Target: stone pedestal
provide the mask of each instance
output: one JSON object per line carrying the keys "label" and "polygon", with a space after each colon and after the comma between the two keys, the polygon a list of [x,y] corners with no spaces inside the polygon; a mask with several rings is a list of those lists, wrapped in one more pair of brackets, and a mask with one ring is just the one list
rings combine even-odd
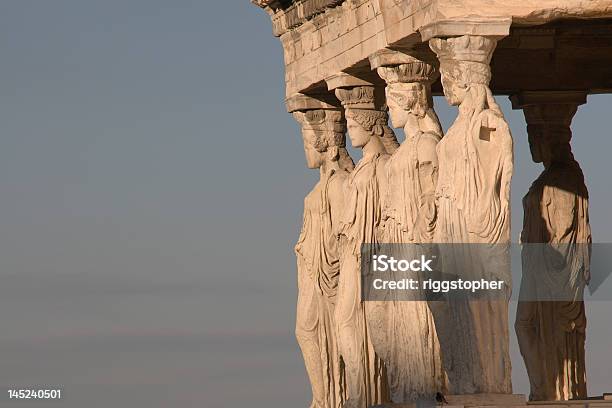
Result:
{"label": "stone pedestal", "polygon": [[485,407],[489,408],[496,407],[526,407],[526,396],[522,394],[502,394],[484,393],[482,394],[454,395],[446,395],[445,398],[448,403],[441,404],[435,401],[422,401],[410,404],[386,404],[377,406],[376,408],[431,408],[435,407],[454,408],[476,408]]}
{"label": "stone pedestal", "polygon": [[460,395],[446,395],[445,398],[449,403],[441,404],[434,401],[425,401],[417,403],[407,404],[387,404],[379,405],[372,408],[431,408],[435,407],[446,408],[506,408],[534,406],[532,408],[612,408],[612,393],[605,393],[601,396],[582,400],[556,401],[537,401],[527,402],[525,394],[482,394]]}

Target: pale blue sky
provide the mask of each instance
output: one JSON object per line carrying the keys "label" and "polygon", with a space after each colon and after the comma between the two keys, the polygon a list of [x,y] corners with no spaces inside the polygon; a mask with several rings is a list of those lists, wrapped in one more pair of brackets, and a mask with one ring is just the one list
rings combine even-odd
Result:
{"label": "pale blue sky", "polygon": [[[208,1],[162,0],[6,0],[0,4],[0,194],[0,322],[0,386],[56,385],[65,388],[65,407],[224,407],[248,405],[252,408],[308,406],[309,388],[293,332],[296,291],[293,246],[299,232],[303,198],[318,176],[305,168],[299,128],[284,108],[284,79],[281,44],[272,34],[268,16],[245,0]],[[583,167],[591,193],[591,218],[595,241],[612,242],[609,122],[611,97],[595,96],[575,115],[575,154]],[[506,97],[499,98],[516,140],[516,166],[513,195],[513,237],[517,237],[521,214],[520,199],[540,170],[529,158],[522,112],[511,111]],[[602,359],[612,337],[608,302],[599,302],[589,335],[589,370],[592,394],[611,390],[610,362]],[[453,112],[440,97],[435,104],[445,128],[452,122]],[[527,391],[521,360],[515,359],[515,384],[519,392]],[[13,406],[0,399],[0,406]]]}

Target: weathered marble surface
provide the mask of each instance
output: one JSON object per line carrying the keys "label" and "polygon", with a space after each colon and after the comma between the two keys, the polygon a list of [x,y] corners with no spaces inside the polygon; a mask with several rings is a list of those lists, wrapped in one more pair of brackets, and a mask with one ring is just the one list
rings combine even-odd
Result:
{"label": "weathered marble surface", "polygon": [[[386,165],[387,188],[382,209],[383,224],[381,228],[381,241],[393,244],[431,243],[437,215],[435,197],[438,169],[436,146],[442,136],[442,131],[431,100],[430,85],[437,76],[436,68],[415,58],[398,63],[406,58],[399,57],[394,65],[392,59],[387,59],[384,65],[378,66],[378,73],[387,83],[385,92],[392,125],[405,131],[405,139],[399,148],[391,156]],[[392,298],[382,302],[370,302],[372,318],[368,322],[377,334],[374,344],[387,366],[391,400],[397,403],[433,398],[437,392],[446,390],[445,377],[436,327],[428,303],[422,300],[402,301]],[[412,254],[402,252],[399,256],[409,260]]]}
{"label": "weathered marble surface", "polygon": [[374,347],[373,340],[378,333],[370,331],[369,320],[375,318],[368,313],[369,304],[361,301],[361,267],[362,243],[373,247],[379,240],[377,228],[381,221],[380,210],[385,189],[385,165],[390,155],[382,140],[388,120],[387,114],[378,107],[374,88],[370,86],[353,87],[336,89],[336,94],[343,104],[347,120],[348,135],[353,146],[362,149],[362,157],[349,177],[345,193],[347,201],[341,228],[342,237],[346,242],[341,262],[338,301],[336,312],[340,350],[345,369],[347,388],[347,398],[346,407],[355,408],[364,408],[389,401],[387,372],[385,364]]}
{"label": "weathered marble surface", "polygon": [[[440,60],[440,69],[446,98],[450,104],[458,106],[458,117],[438,145],[439,176],[436,191],[438,216],[433,241],[438,243],[504,244],[510,241],[510,184],[513,166],[513,144],[508,125],[488,86],[490,75],[489,63],[497,41],[489,37],[467,35],[448,39],[432,39],[429,44]],[[484,393],[512,393],[508,324],[508,300],[458,300],[440,304],[433,310],[442,349],[442,354],[449,381],[449,392],[455,394]],[[503,253],[491,259],[480,259],[478,254],[469,253],[470,248],[463,247],[454,254],[447,254],[444,260],[460,266],[459,270],[479,276],[492,272],[499,278],[508,282],[510,268],[508,255]],[[490,261],[500,262],[494,266]]]}
{"label": "weathered marble surface", "polygon": [[433,37],[461,36],[466,34],[507,37],[511,26],[537,26],[561,19],[599,19],[612,17],[612,0],[526,0],[522,1],[504,0],[487,1],[479,0],[448,0],[426,1],[400,0],[309,0],[286,6],[288,2],[255,0],[256,4],[263,7],[271,17],[274,35],[279,36],[284,49],[286,93],[288,97],[313,87],[337,72],[349,70],[363,62],[373,53],[386,47],[399,47],[410,48]]}
{"label": "weathered marble surface", "polygon": [[[515,99],[515,105],[524,109],[533,161],[544,164],[544,169],[523,199],[524,218],[521,242],[525,243],[522,254],[523,274],[521,293],[535,294],[539,300],[559,295],[560,301],[519,301],[515,326],[521,352],[526,365],[531,385],[530,401],[582,399],[587,398],[585,355],[586,312],[582,296],[590,275],[590,253],[591,233],[588,210],[588,192],[582,171],[572,153],[570,143],[571,135],[570,124],[579,104],[586,102],[586,95],[580,92],[566,93],[542,92],[521,95]],[[549,246],[529,246],[533,243],[553,244]]]}
{"label": "weathered marble surface", "polygon": [[338,277],[340,269],[340,246],[337,238],[340,220],[344,207],[344,187],[354,166],[345,147],[345,121],[341,110],[316,109],[295,112],[294,116],[301,123],[307,167],[320,170],[320,179],[304,200],[304,213],[302,230],[295,248],[298,270],[298,295],[296,325],[296,337],[302,351],[312,390],[312,408],[340,408],[345,400],[345,393],[343,389],[344,371],[340,364],[334,315],[338,289]]}

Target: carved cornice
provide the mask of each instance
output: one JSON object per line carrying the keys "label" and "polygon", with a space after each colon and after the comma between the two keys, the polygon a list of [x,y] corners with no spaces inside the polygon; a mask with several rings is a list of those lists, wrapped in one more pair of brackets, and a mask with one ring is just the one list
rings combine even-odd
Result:
{"label": "carved cornice", "polygon": [[271,16],[272,20],[273,32],[274,36],[280,36],[288,31],[300,26],[314,17],[319,14],[324,13],[326,9],[336,7],[345,1],[343,0],[296,0],[292,1],[288,0],[251,0],[254,4],[265,9],[272,10]]}
{"label": "carved cornice", "polygon": [[341,134],[341,135],[344,140],[344,133],[346,130],[346,124],[342,109],[330,110],[332,109],[311,109],[309,110],[297,111],[291,112],[294,118],[301,126],[303,130],[330,131]]}
{"label": "carved cornice", "polygon": [[531,126],[558,127],[569,129],[573,117],[576,112],[578,106],[586,103],[587,91],[523,91],[510,97],[513,109],[523,109],[527,124]]}
{"label": "carved cornice", "polygon": [[333,110],[341,108],[340,102],[330,93],[326,94],[312,95],[307,95],[299,93],[285,99],[285,104],[288,112],[291,113],[296,111],[317,110],[315,109]]}
{"label": "carved cornice", "polygon": [[468,34],[476,36],[485,36],[497,38],[501,38],[509,35],[512,18],[504,17],[497,18],[493,17],[481,18],[483,17],[476,17],[468,18],[443,19],[422,26],[419,30],[422,40],[425,41],[435,38],[444,38],[456,36],[462,36]]}
{"label": "carved cornice", "polygon": [[379,83],[378,85],[371,81],[342,72],[326,78],[328,90],[333,91],[340,102],[345,109],[357,109],[380,110],[385,110],[384,88]]}
{"label": "carved cornice", "polygon": [[559,91],[524,91],[510,96],[510,100],[512,104],[512,109],[521,109],[527,106],[536,105],[553,104],[558,105],[560,104],[581,105],[586,103],[587,93],[586,91],[557,90]]}
{"label": "carved cornice", "polygon": [[378,93],[374,86],[354,86],[356,87],[344,88],[339,88],[335,89],[335,94],[340,101],[345,109],[356,109],[379,110],[385,110],[385,102],[383,96],[382,90],[378,90]]}
{"label": "carved cornice", "polygon": [[437,79],[438,73],[437,68],[420,60],[414,59],[413,61],[393,66],[383,66],[376,68],[379,75],[388,85],[396,83],[424,82],[431,83]]}
{"label": "carved cornice", "polygon": [[374,82],[342,72],[330,76],[325,79],[327,86],[328,90],[332,91],[338,88],[344,87],[369,86],[373,86],[377,85]]}
{"label": "carved cornice", "polygon": [[420,60],[410,53],[414,53],[414,50],[399,51],[386,48],[383,48],[374,53],[369,56],[369,61],[371,69],[375,70],[380,67],[396,66],[402,64],[410,63]]}
{"label": "carved cornice", "polygon": [[292,5],[296,0],[251,0],[251,3],[262,8],[270,8],[274,10],[280,9],[284,9]]}
{"label": "carved cornice", "polygon": [[270,7],[274,0],[251,0],[251,3],[261,8]]}
{"label": "carved cornice", "polygon": [[448,60],[455,61],[459,61],[474,62],[489,65],[496,45],[496,40],[489,37],[468,35],[462,36],[445,39],[435,38],[430,40],[430,47],[436,54],[442,63]]}

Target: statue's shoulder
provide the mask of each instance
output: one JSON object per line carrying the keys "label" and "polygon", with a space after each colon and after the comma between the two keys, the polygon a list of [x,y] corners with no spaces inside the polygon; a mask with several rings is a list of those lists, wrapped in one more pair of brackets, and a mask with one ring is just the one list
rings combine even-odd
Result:
{"label": "statue's shoulder", "polygon": [[423,132],[419,134],[418,142],[416,147],[418,152],[419,160],[420,162],[420,156],[424,154],[426,155],[436,151],[437,146],[440,140],[441,140],[441,136],[435,132],[427,131],[428,132]]}
{"label": "statue's shoulder", "polygon": [[492,109],[485,109],[479,113],[477,117],[481,127],[488,128],[494,130],[509,131],[509,126],[504,116],[497,111]]}
{"label": "statue's shoulder", "polygon": [[512,137],[509,126],[503,115],[496,111],[491,109],[484,109],[477,117],[477,123],[480,127],[480,137],[485,138],[498,144],[507,150],[507,149],[512,150]]}
{"label": "statue's shoulder", "polygon": [[331,175],[327,184],[327,191],[329,195],[344,195],[347,184],[349,180],[350,174],[348,171],[342,170],[338,170]]}
{"label": "statue's shoulder", "polygon": [[330,183],[333,182],[344,182],[348,180],[350,176],[350,172],[344,169],[340,169],[333,171],[333,172],[330,176]]}
{"label": "statue's shoulder", "polygon": [[375,162],[376,170],[377,173],[382,172],[384,173],[387,164],[391,158],[391,154],[383,153],[385,154],[381,154],[376,158]]}
{"label": "statue's shoulder", "polygon": [[304,199],[304,204],[306,205],[314,200],[317,200],[318,196],[320,196],[323,186],[320,179],[306,195]]}
{"label": "statue's shoulder", "polygon": [[426,131],[421,133],[419,141],[431,141],[437,144],[442,138],[442,135],[432,131]]}

